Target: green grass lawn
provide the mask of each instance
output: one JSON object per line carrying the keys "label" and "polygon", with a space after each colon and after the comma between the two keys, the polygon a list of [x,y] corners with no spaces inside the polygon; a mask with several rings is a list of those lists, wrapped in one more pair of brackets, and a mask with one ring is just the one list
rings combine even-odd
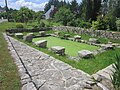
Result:
{"label": "green grass lawn", "polygon": [[65,51],[66,49],[65,53],[72,56],[77,56],[78,55],[78,51],[84,50],[88,50],[92,51],[99,48],[99,47],[94,46],[81,43],[71,41],[67,40],[60,39],[55,37],[50,36],[50,37],[35,38],[34,37],[33,42],[35,42],[41,40],[47,40],[48,41],[47,44],[48,49],[49,48],[53,46],[60,46],[65,47]]}
{"label": "green grass lawn", "polygon": [[17,68],[13,61],[13,59],[10,54],[8,49],[7,48],[7,44],[4,38],[2,33],[6,30],[5,29],[9,28],[13,28],[15,27],[15,23],[11,23],[5,22],[4,23],[0,23],[0,90],[20,90],[20,78],[18,74]]}

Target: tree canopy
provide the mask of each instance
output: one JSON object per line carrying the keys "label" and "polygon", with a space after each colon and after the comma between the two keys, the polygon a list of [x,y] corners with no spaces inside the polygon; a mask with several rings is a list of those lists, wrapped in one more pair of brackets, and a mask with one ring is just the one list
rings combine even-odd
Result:
{"label": "tree canopy", "polygon": [[70,9],[64,6],[65,7],[61,7],[55,15],[55,19],[57,22],[61,22],[62,24],[66,26],[68,22],[70,22],[74,17],[73,13],[70,11]]}

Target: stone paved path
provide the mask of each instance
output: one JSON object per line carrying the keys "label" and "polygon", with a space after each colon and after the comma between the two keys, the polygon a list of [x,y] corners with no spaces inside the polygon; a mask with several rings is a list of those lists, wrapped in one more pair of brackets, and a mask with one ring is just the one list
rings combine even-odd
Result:
{"label": "stone paved path", "polygon": [[[85,90],[85,88],[90,88],[91,86],[90,87],[91,80],[91,76],[87,74],[80,70],[76,69],[65,63],[54,58],[27,45],[12,38],[8,36],[9,38],[4,34],[5,37],[8,43],[8,47],[11,53],[14,58],[15,62],[18,67],[18,70],[20,74],[22,86],[22,90]],[[17,53],[15,52],[16,49]],[[11,45],[13,44],[13,46]],[[12,44],[11,43],[12,41]],[[14,49],[15,47],[15,50]]]}

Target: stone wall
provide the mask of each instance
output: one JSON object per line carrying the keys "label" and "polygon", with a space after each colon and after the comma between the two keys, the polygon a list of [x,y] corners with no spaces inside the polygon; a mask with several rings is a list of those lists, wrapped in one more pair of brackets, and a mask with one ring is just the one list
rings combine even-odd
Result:
{"label": "stone wall", "polygon": [[33,29],[28,29],[24,28],[22,29],[7,29],[6,32],[12,33],[16,33],[29,32],[35,32],[44,31],[51,30],[51,28],[45,28]]}
{"label": "stone wall", "polygon": [[85,29],[77,27],[73,27],[63,26],[59,26],[51,28],[54,30],[64,31],[73,33],[77,34],[81,34],[82,35],[83,34],[91,36],[95,37],[93,36],[98,37],[109,38],[119,40],[120,38],[120,32],[115,32],[107,31],[103,30],[105,31],[101,30],[97,30]]}

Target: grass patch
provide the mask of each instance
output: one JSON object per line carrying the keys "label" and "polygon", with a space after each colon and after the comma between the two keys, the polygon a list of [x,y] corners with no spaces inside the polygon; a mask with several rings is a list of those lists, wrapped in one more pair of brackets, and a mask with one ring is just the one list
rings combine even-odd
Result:
{"label": "grass patch", "polygon": [[96,49],[98,49],[98,47],[94,46],[81,43],[71,41],[67,40],[65,40],[58,38],[50,36],[50,37],[35,38],[34,37],[33,42],[35,42],[41,40],[47,40],[48,41],[47,44],[48,49],[49,48],[53,46],[60,46],[65,47],[65,51],[66,49],[65,53],[72,56],[77,56],[78,54],[77,55],[78,51],[84,50],[88,50],[92,51]]}
{"label": "grass patch", "polygon": [[11,23],[5,22],[4,23],[0,23],[0,90],[20,90],[20,78],[18,74],[17,68],[13,61],[13,59],[10,54],[8,49],[7,48],[7,44],[4,38],[2,33],[6,30],[5,29],[9,28],[13,28],[15,27],[15,23]]}

